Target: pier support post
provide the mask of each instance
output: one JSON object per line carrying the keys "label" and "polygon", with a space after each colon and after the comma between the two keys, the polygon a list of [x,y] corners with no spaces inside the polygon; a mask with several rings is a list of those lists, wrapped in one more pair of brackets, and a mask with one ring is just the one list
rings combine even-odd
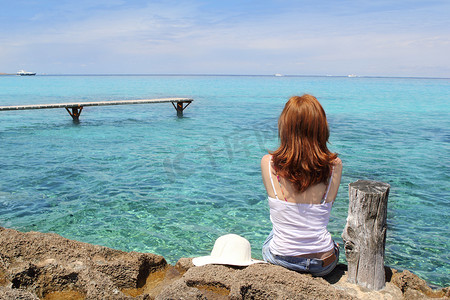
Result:
{"label": "pier support post", "polygon": [[387,206],[390,185],[382,182],[363,180],[359,180],[349,184],[349,206],[347,222],[342,235],[344,242],[344,247],[348,265],[348,282],[355,283],[373,290],[379,290],[385,287],[385,280],[384,257],[385,253]]}
{"label": "pier support post", "polygon": [[79,122],[79,117],[81,114],[82,109],[83,111],[83,106],[79,106],[81,107],[72,107],[71,109],[72,111],[68,110],[70,109],[66,107],[67,112],[68,112],[73,119],[73,121]]}
{"label": "pier support post", "polygon": [[[193,101],[178,101],[180,102],[176,102],[176,106],[173,101],[172,104],[176,110],[177,111],[177,115],[178,117],[182,117],[183,115],[183,110]],[[186,102],[187,104],[184,107],[184,105]]]}

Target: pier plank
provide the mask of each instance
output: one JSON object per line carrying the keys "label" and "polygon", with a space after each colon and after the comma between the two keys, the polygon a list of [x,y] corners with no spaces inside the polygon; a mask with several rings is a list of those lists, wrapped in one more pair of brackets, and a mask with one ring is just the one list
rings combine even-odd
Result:
{"label": "pier plank", "polygon": [[161,103],[169,103],[167,102],[176,103],[181,103],[179,102],[189,103],[193,101],[193,99],[185,98],[163,98],[159,99],[149,99],[127,100],[106,101],[88,102],[81,102],[59,103],[42,104],[24,105],[0,106],[0,111],[19,110],[40,109],[63,108],[75,108],[91,106],[121,105],[136,104]]}
{"label": "pier plank", "polygon": [[189,98],[160,98],[158,99],[148,99],[126,100],[107,101],[85,102],[54,103],[44,104],[21,105],[5,106],[0,106],[0,111],[25,110],[42,109],[65,108],[70,115],[74,121],[78,121],[83,108],[89,106],[96,106],[119,105],[139,104],[160,103],[166,103],[170,102],[175,108],[179,117],[183,116],[183,110],[194,100]]}

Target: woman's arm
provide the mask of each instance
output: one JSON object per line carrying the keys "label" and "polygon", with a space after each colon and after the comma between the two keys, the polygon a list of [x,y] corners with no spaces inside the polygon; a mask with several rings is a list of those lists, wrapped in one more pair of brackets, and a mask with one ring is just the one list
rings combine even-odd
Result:
{"label": "woman's arm", "polygon": [[272,185],[270,180],[269,171],[269,163],[271,159],[271,154],[266,154],[268,155],[263,156],[261,160],[261,172],[263,183],[265,187],[267,194],[271,197],[275,197],[275,196]]}
{"label": "woman's arm", "polygon": [[333,202],[335,199],[337,195],[341,180],[343,167],[342,162],[340,158],[336,158],[334,162],[334,166],[333,177],[331,183],[330,190],[328,195],[327,202]]}

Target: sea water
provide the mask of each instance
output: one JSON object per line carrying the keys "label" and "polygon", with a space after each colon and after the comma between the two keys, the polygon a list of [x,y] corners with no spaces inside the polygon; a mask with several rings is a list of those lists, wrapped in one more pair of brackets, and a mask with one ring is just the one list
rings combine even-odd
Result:
{"label": "sea water", "polygon": [[335,239],[342,244],[341,234],[346,222],[348,206],[348,184],[359,179],[383,181],[391,185],[388,206],[388,225],[385,264],[400,269],[409,269],[431,283],[448,287],[450,242],[449,231],[450,171],[450,79],[241,76],[38,76],[32,77],[0,76],[0,105],[12,105],[156,98],[167,97],[187,97],[195,99],[179,119],[171,103],[93,107],[84,107],[79,123],[74,123],[65,109],[56,109],[0,112],[0,226],[26,231],[55,232],[67,238],[128,251],[150,252],[162,255],[172,264],[182,257],[191,257],[209,254],[216,238],[229,232],[241,235],[251,241],[253,258],[261,259],[261,246],[271,229],[267,200],[260,176],[260,158],[278,145],[277,119],[289,96],[310,93],[317,97],[326,110],[331,132],[329,148],[340,155],[344,165],[342,183],[331,216],[329,229]]}

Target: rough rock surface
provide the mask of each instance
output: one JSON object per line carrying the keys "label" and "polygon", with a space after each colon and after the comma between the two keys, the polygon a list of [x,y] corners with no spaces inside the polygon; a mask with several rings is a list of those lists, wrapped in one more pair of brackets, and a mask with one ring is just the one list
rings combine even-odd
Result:
{"label": "rough rock surface", "polygon": [[371,291],[346,281],[346,265],[340,265],[326,278],[315,278],[307,274],[300,274],[271,264],[255,264],[248,267],[235,267],[219,265],[208,265],[200,267],[194,267],[190,258],[181,258],[175,266],[168,265],[162,256],[132,252],[125,252],[66,239],[58,235],[34,232],[24,233],[0,227],[0,299],[73,299],[257,299],[406,299],[449,298],[449,287],[436,291],[428,287],[424,281],[408,271],[399,272],[386,268],[388,281],[385,289],[378,291]]}
{"label": "rough rock surface", "polygon": [[[132,252],[125,252],[66,239],[58,235],[49,233],[45,234],[37,232],[22,233],[17,231],[0,227],[0,287],[0,299],[35,299],[30,294],[42,298],[55,299],[56,295],[65,294],[64,298],[81,299],[123,299],[130,298],[121,290],[142,288],[149,274],[166,267],[167,263],[162,256]],[[10,297],[11,293],[16,293],[16,296]]]}
{"label": "rough rock surface", "polygon": [[433,298],[445,298],[450,299],[450,288],[448,287],[438,290],[434,290],[429,287],[425,281],[407,270],[400,273],[398,272],[394,274],[392,278],[392,282],[401,290],[404,295],[405,299],[427,299],[428,297]]}
{"label": "rough rock surface", "polygon": [[182,295],[189,295],[188,298],[205,299],[210,299],[213,291],[217,295],[216,299],[355,299],[345,292],[336,289],[322,278],[314,278],[309,275],[304,275],[286,269],[281,267],[268,264],[254,264],[243,268],[219,265],[208,265],[189,269],[182,278],[165,287],[156,299],[177,299]]}

